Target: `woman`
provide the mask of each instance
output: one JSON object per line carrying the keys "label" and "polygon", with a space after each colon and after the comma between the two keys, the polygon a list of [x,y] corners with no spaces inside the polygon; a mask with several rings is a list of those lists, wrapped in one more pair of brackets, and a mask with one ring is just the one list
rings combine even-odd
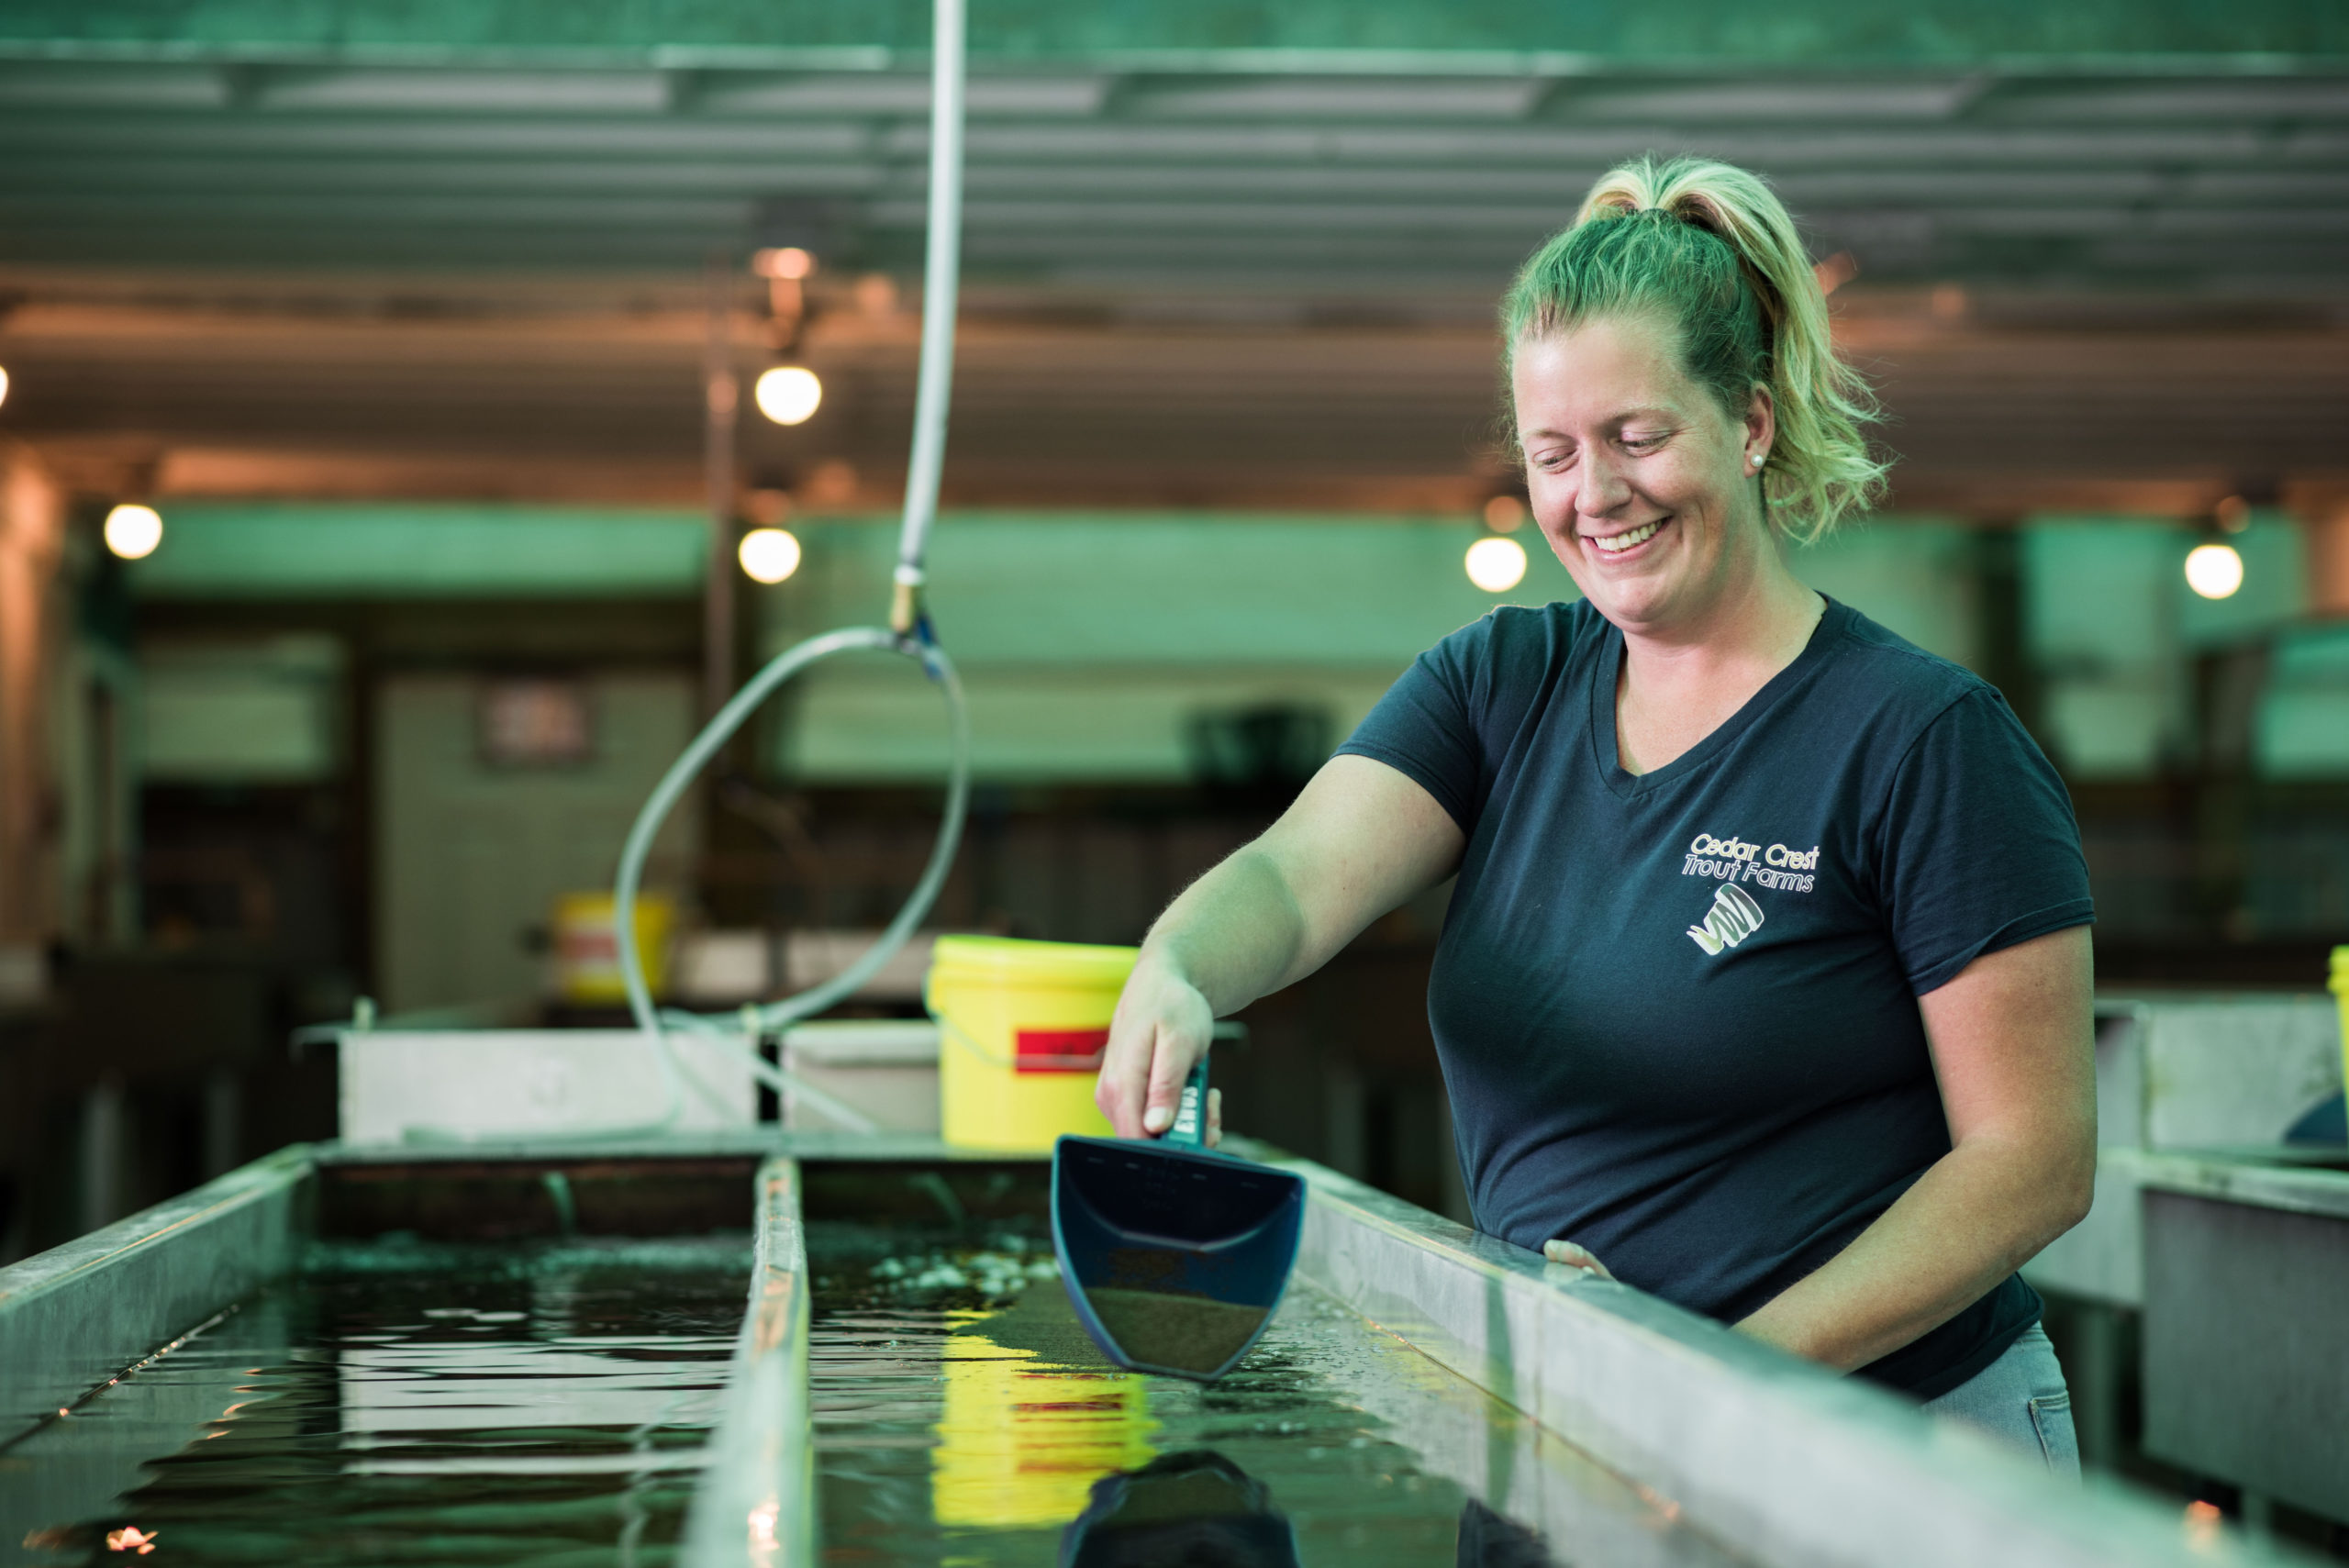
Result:
{"label": "woman", "polygon": [[1603,178],[1575,222],[1527,263],[1503,307],[1508,373],[1534,518],[1586,596],[1579,604],[1499,609],[1424,653],[1275,826],[1184,893],[1154,926],[1119,1006],[1097,1097],[1122,1136],[1157,1135],[1216,1018],[1314,971],[1380,914],[1456,873],[1429,1005],[1477,1224],[1486,1231],[1715,1316],[1771,1344],[1900,1389],[2076,1471],[2067,1396],[2019,1265],[2084,1215],[2092,1190],[2094,1128],[2087,882],[2065,789],[1993,688],[1801,584],[1786,559],[1880,486],[1858,428],[1868,395],[1831,350],[1824,300],[1785,210],[1758,178],[1717,162],[1648,160]]}

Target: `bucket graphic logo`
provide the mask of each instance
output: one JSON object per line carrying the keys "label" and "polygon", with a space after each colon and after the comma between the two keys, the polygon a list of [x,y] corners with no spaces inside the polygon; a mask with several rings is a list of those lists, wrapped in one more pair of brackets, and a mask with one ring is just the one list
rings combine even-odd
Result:
{"label": "bucket graphic logo", "polygon": [[1764,912],[1756,901],[1741,887],[1731,883],[1720,888],[1701,925],[1689,927],[1687,934],[1709,955],[1717,955],[1726,948],[1736,946],[1764,923]]}

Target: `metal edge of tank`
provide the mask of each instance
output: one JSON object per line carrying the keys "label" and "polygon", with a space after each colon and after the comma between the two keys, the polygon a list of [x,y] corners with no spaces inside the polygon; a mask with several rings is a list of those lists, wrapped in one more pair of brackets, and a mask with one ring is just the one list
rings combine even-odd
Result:
{"label": "metal edge of tank", "polygon": [[[1531,1532],[1556,1550],[1555,1562],[1605,1564],[1609,1568],[1752,1568],[1748,1561],[1683,1517],[1672,1501],[1606,1467],[1537,1422],[1308,1284],[1289,1297],[1327,1301],[1330,1310],[1358,1321],[1362,1334],[1393,1342],[1392,1355],[1335,1358],[1318,1370],[1327,1394],[1385,1424],[1384,1438],[1408,1451],[1423,1473],[1447,1480],[1490,1512]],[[1538,1559],[1503,1554],[1492,1560],[1531,1564]],[[1462,1562],[1486,1560],[1464,1550]]]}
{"label": "metal edge of tank", "polygon": [[0,1448],[64,1411],[124,1372],[295,1265],[306,1231],[305,1208],[317,1166],[313,1147],[296,1144],[237,1169],[184,1195],[0,1270]]}
{"label": "metal edge of tank", "polygon": [[2188,1543],[2173,1511],[2102,1477],[2074,1488],[1977,1435],[1932,1419],[1898,1396],[1802,1362],[1638,1290],[1593,1278],[1441,1218],[1324,1168],[1235,1139],[1227,1145],[1304,1174],[1312,1191],[1297,1272],[1310,1284],[1529,1416],[1598,1462],[1678,1507],[1690,1526],[1760,1563],[1960,1568],[1994,1561],[2013,1568],[2295,1563],[2312,1560],[2237,1536]]}
{"label": "metal edge of tank", "polygon": [[[802,1208],[802,1161],[846,1164],[953,1163],[1049,1161],[1048,1152],[963,1148],[922,1136],[806,1132],[761,1135],[759,1143],[770,1152],[756,1174],[754,1260],[746,1312],[731,1361],[711,1454],[691,1500],[680,1562],[686,1568],[796,1568],[818,1561],[818,1539],[809,1364],[811,1297]],[[597,1151],[654,1155],[680,1151],[676,1141],[660,1140],[639,1146],[599,1145]],[[694,1140],[691,1152],[708,1152],[707,1140]],[[533,1140],[529,1151],[538,1156],[545,1146]],[[473,1157],[496,1157],[477,1147]]]}
{"label": "metal edge of tank", "polygon": [[319,1164],[363,1165],[517,1161],[614,1160],[722,1156],[790,1156],[813,1161],[852,1162],[927,1162],[945,1163],[1050,1160],[1050,1152],[952,1145],[924,1134],[783,1130],[770,1126],[629,1138],[536,1135],[472,1140],[399,1142],[328,1142],[316,1147]]}
{"label": "metal edge of tank", "polygon": [[814,1562],[816,1540],[808,1361],[810,1302],[797,1162],[779,1156],[763,1162],[756,1180],[754,1251],[747,1309],[734,1348],[710,1457],[690,1504],[682,1560],[687,1568],[770,1568]]}

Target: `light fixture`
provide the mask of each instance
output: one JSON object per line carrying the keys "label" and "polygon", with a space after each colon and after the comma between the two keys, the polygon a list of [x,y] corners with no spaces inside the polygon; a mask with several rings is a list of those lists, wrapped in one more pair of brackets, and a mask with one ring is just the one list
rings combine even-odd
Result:
{"label": "light fixture", "polygon": [[5,403],[7,395],[9,384],[9,378],[5,367],[0,367],[0,403]]}
{"label": "light fixture", "polygon": [[778,247],[757,250],[752,256],[752,269],[758,275],[776,280],[803,281],[816,271],[816,260],[809,251],[801,247]]}
{"label": "light fixture", "polygon": [[1529,560],[1523,548],[1512,539],[1497,536],[1479,539],[1468,548],[1464,560],[1465,570],[1472,584],[1487,593],[1504,593],[1513,588],[1523,579]]}
{"label": "light fixture", "polygon": [[162,519],[155,509],[142,505],[121,503],[111,509],[104,523],[104,537],[110,552],[123,560],[139,560],[150,555],[160,544],[163,532]]}
{"label": "light fixture", "polygon": [[778,352],[787,351],[796,339],[807,309],[804,283],[817,269],[816,258],[801,247],[774,247],[757,250],[751,257],[752,272],[767,280],[770,320],[768,327],[770,339]]}
{"label": "light fixture", "polygon": [[2184,569],[2187,583],[2197,595],[2209,599],[2223,599],[2236,593],[2243,582],[2244,570],[2242,557],[2232,546],[2221,543],[2206,543],[2194,548],[2186,558]]}
{"label": "light fixture", "polygon": [[787,427],[802,424],[817,411],[822,400],[822,384],[814,372],[799,365],[772,367],[761,374],[754,386],[754,398],[762,413],[772,421]]}
{"label": "light fixture", "polygon": [[768,527],[751,529],[743,535],[738,547],[738,560],[746,574],[763,584],[775,584],[790,577],[801,562],[802,548],[794,535],[784,528]]}
{"label": "light fixture", "polygon": [[1505,493],[1493,495],[1484,505],[1482,515],[1487,527],[1498,533],[1513,532],[1523,524],[1526,515],[1526,506],[1517,496]]}

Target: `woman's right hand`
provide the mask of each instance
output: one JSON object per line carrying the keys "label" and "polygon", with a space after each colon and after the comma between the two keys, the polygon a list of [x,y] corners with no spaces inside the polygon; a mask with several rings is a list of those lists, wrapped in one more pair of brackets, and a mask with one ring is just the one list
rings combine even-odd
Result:
{"label": "woman's right hand", "polygon": [[1158,1137],[1172,1126],[1182,1088],[1194,1065],[1208,1050],[1215,1023],[1212,1007],[1199,989],[1152,953],[1145,951],[1126,984],[1116,1008],[1096,1089],[1096,1102],[1120,1138]]}

